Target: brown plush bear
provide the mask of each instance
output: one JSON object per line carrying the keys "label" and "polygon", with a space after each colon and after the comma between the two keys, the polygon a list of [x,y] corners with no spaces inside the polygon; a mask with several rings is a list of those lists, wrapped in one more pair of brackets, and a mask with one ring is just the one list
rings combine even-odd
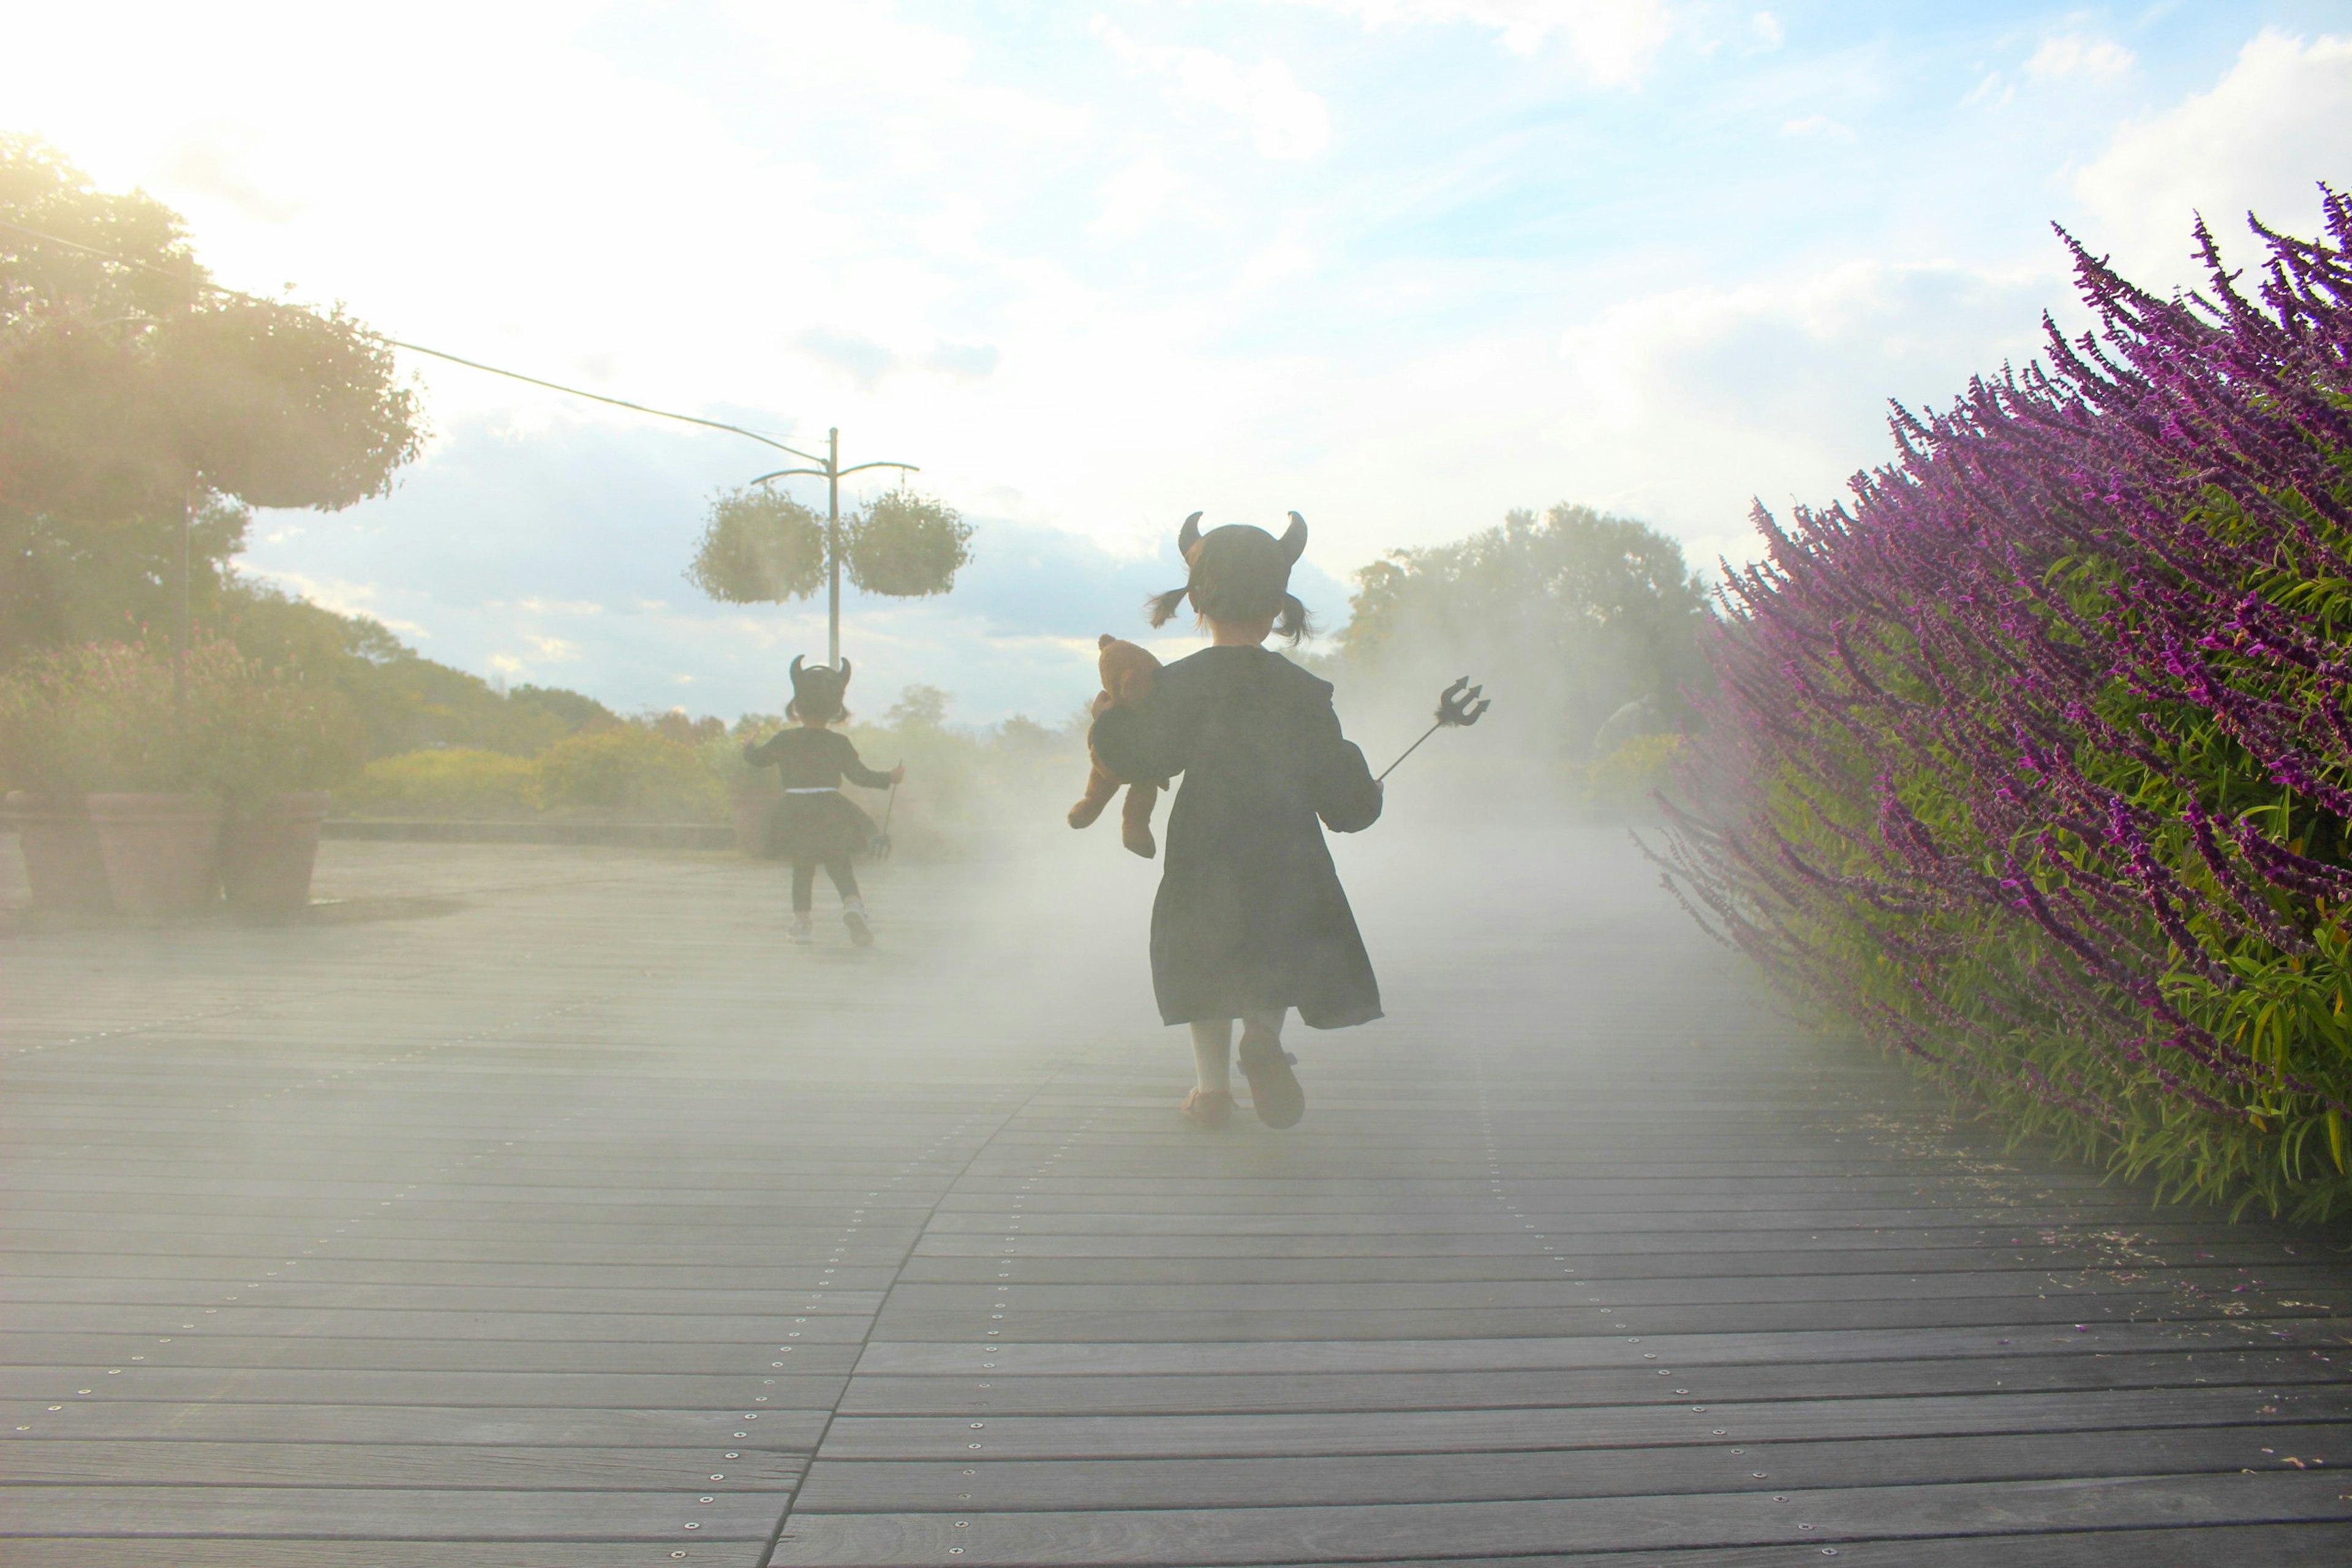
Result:
{"label": "brown plush bear", "polygon": [[[1152,781],[1129,781],[1108,771],[1095,756],[1084,795],[1067,815],[1071,826],[1081,830],[1094,823],[1120,787],[1129,789],[1121,816],[1121,840],[1126,848],[1148,859],[1156,856],[1156,844],[1150,823],[1161,784]],[[1099,668],[1104,692],[1097,706],[1131,707],[1150,694],[1160,661],[1141,647],[1104,633],[1100,638]]]}

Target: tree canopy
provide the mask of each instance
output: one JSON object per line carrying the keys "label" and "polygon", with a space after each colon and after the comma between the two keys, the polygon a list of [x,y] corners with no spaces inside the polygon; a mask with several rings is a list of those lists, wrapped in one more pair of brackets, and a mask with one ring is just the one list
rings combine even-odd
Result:
{"label": "tree canopy", "polygon": [[391,349],[346,314],[216,290],[188,246],[180,216],[142,193],[105,194],[52,147],[36,138],[0,134],[0,217],[72,244],[65,245],[0,227],[0,660],[26,647],[115,632],[157,616],[169,599],[183,509],[194,508],[190,591],[200,605],[215,595],[226,562],[243,546],[247,506],[340,509],[390,489],[395,471],[416,455],[424,433],[415,392],[398,382]]}
{"label": "tree canopy", "polygon": [[1336,639],[1342,667],[1396,675],[1408,664],[1456,673],[1474,668],[1495,689],[1518,698],[1496,710],[1508,727],[1536,719],[1552,748],[1573,757],[1587,753],[1602,724],[1627,703],[1648,699],[1660,723],[1674,724],[1685,711],[1680,689],[1702,670],[1694,637],[1706,617],[1706,591],[1675,542],[1639,521],[1563,502],[1543,514],[1515,509],[1502,523],[1446,545],[1394,552],[1360,571],[1350,621]]}

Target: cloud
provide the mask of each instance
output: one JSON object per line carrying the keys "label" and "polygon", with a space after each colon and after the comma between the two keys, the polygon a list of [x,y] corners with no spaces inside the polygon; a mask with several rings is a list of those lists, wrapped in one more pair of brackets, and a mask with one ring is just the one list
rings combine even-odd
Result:
{"label": "cloud", "polygon": [[1850,127],[1826,115],[1817,113],[1786,121],[1781,127],[1782,134],[1800,138],[1822,137],[1851,142],[1855,140],[1855,133]]}
{"label": "cloud", "polygon": [[163,154],[160,170],[164,178],[225,202],[249,218],[278,226],[299,217],[307,208],[305,203],[271,195],[250,173],[252,162],[262,153],[268,138],[253,124],[214,119],[190,127]]}
{"label": "cloud", "polygon": [[860,334],[814,327],[799,333],[794,342],[803,353],[846,373],[864,388],[872,389],[884,375],[898,367],[898,356],[889,348]]}
{"label": "cloud", "polygon": [[1784,25],[1775,13],[1769,11],[1759,11],[1751,17],[1748,30],[1753,46],[1761,50],[1778,49],[1785,41],[1786,33]]}
{"label": "cloud", "polygon": [[2109,78],[2122,75],[2131,68],[2137,58],[2129,49],[2112,40],[2087,37],[2080,34],[2065,34],[2048,37],[2023,66],[2027,76],[2044,80],[2079,77]]}
{"label": "cloud", "polygon": [[1237,118],[1247,127],[1260,153],[1271,159],[1310,159],[1324,150],[1330,139],[1329,111],[1320,98],[1299,84],[1286,63],[1268,58],[1245,69],[1228,57],[1205,48],[1150,45],[1134,40],[1108,20],[1097,18],[1094,30],[1131,69],[1163,78],[1174,100],[1214,109]]}
{"label": "cloud", "polygon": [[1154,155],[1122,168],[1099,188],[1100,214],[1088,225],[1088,232],[1099,239],[1118,240],[1132,238],[1153,227],[1169,207],[1172,198],[1189,184],[1187,177]]}
{"label": "cloud", "polygon": [[857,333],[816,328],[802,331],[795,340],[795,346],[806,355],[846,374],[861,389],[873,392],[887,376],[911,370],[928,372],[961,381],[977,380],[992,374],[1001,360],[1001,352],[993,343],[938,342],[909,355]]}
{"label": "cloud", "polygon": [[1742,521],[1751,495],[1775,505],[1834,500],[1853,471],[1892,455],[1885,424],[1890,397],[1922,405],[1950,402],[1971,374],[2029,357],[2040,346],[2039,312],[2066,292],[2055,257],[2046,269],[2007,273],[1940,261],[1911,264],[1853,260],[1795,277],[1734,287],[1701,285],[1628,300],[1602,310],[1562,335],[1559,353],[1572,375],[1551,433],[1591,498],[1641,514],[1716,520],[1687,533],[1704,561],[1719,552],[1738,559],[1748,553]]}
{"label": "cloud", "polygon": [[2273,226],[2309,233],[2317,211],[2316,182],[2345,180],[2346,126],[2352,125],[2352,37],[2324,36],[2310,42],[2267,27],[2249,41],[2218,84],[2150,117],[2127,124],[2074,176],[2073,188],[2088,214],[2080,235],[2095,251],[2111,251],[2134,280],[2159,289],[2202,280],[2189,258],[2190,215],[2201,211],[2225,244],[2243,233],[2240,221],[2250,208]]}
{"label": "cloud", "polygon": [[[1400,25],[1468,25],[1495,31],[1505,47],[1520,54],[1533,54],[1558,37],[1594,83],[1613,86],[1637,85],[1657,52],[1673,34],[1674,23],[1664,0],[1290,0],[1353,16],[1369,27]],[[1753,20],[1754,32],[1769,47],[1778,43],[1781,32],[1777,18],[1765,12]]]}

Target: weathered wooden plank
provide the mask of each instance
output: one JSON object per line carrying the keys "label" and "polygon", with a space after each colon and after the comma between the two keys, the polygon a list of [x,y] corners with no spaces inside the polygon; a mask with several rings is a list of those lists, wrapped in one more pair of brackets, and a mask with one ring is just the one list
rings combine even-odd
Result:
{"label": "weathered wooden plank", "polygon": [[802,1479],[806,1460],[796,1455],[742,1450],[730,1461],[720,1448],[546,1447],[433,1444],[39,1440],[13,1442],[5,1451],[8,1484],[266,1487],[340,1487],[529,1491],[587,1490],[785,1493]]}
{"label": "weathered wooden plank", "polygon": [[[650,1550],[645,1542],[614,1543],[585,1542],[332,1540],[312,1535],[289,1538],[89,1537],[7,1540],[5,1558],[11,1568],[646,1568]],[[666,1563],[676,1549],[688,1551],[687,1562],[699,1568],[763,1568],[766,1541],[751,1539],[738,1542],[698,1542],[691,1547],[650,1552],[653,1560]]]}
{"label": "weathered wooden plank", "polygon": [[[1568,1310],[1679,1304],[1970,1300],[2001,1297],[2147,1300],[2147,1274],[2137,1269],[2123,1282],[2098,1272],[1984,1268],[1958,1273],[1916,1275],[1830,1271],[1655,1280],[1565,1274],[1577,1260],[1556,1261],[1549,1279],[1317,1283],[1308,1281],[1236,1284],[1195,1280],[1130,1284],[1065,1284],[1024,1279],[1001,1292],[995,1282],[944,1283],[901,1281],[888,1293],[891,1314],[975,1311],[1003,1299],[1019,1311],[1086,1313],[1158,1310],[1305,1312],[1359,1310],[1376,1302],[1382,1310],[1480,1308]],[[2166,1277],[2184,1289],[2239,1300],[2231,1292],[2259,1278],[2268,1296],[2325,1289],[2333,1269],[2267,1270],[2257,1276],[2174,1268]]]}
{"label": "weathered wooden plank", "polygon": [[443,1405],[683,1408],[745,1402],[793,1410],[831,1409],[847,1380],[771,1370],[764,1358],[735,1375],[486,1370],[399,1371],[361,1366],[315,1370],[264,1366],[196,1367],[155,1362],[103,1368],[0,1367],[0,1401],[57,1400],[94,1384],[105,1398],[168,1403],[198,1403],[233,1398],[253,1404]]}
{"label": "weathered wooden plank", "polygon": [[1554,1499],[1822,1489],[2294,1469],[2281,1455],[2308,1465],[2352,1465],[2352,1435],[2335,1423],[2276,1427],[2208,1427],[2103,1433],[2093,1442],[2071,1433],[1700,1445],[1658,1448],[1189,1458],[931,1461],[820,1459],[811,1468],[795,1503],[795,1513],[1240,1508]]}
{"label": "weathered wooden plank", "polygon": [[1364,1373],[1407,1373],[1657,1365],[1743,1364],[2052,1354],[2065,1356],[2182,1348],[2221,1350],[2294,1343],[2340,1347],[2347,1338],[2331,1324],[2316,1331],[2308,1321],[2230,1318],[2178,1323],[2097,1323],[2085,1326],[2007,1325],[1959,1328],[1758,1331],[1632,1336],[1621,1334],[1409,1340],[1005,1343],[875,1341],[866,1345],[857,1364],[860,1374],[959,1374],[973,1373],[982,1356],[1010,1375]]}
{"label": "weathered wooden plank", "polygon": [[1216,1455],[1281,1456],[1609,1447],[2006,1432],[2102,1431],[2186,1426],[2297,1424],[2352,1419],[2352,1386],[2303,1384],[2260,1391],[2241,1388],[2072,1391],[2067,1393],[1740,1402],[1707,1401],[1678,1405],[1217,1415],[916,1417],[839,1416],[828,1431],[824,1452],[827,1459],[941,1459],[970,1452],[1003,1458],[1207,1457]]}
{"label": "weathered wooden plank", "polygon": [[[1792,1258],[1786,1250],[1693,1251],[1682,1247],[1630,1253],[1580,1248],[1574,1254],[1489,1254],[1468,1259],[1428,1257],[1103,1258],[1021,1255],[1017,1278],[1029,1283],[1155,1285],[1165,1283],[1301,1284],[1559,1279],[1564,1263],[1575,1265],[1574,1278],[1589,1281],[1718,1279],[1737,1277],[1781,1275],[1811,1268],[1851,1274],[1927,1275],[2024,1269],[2072,1274],[2088,1270],[2118,1271],[2113,1258],[2089,1247],[2017,1247],[1989,1244],[1927,1249],[1817,1249]],[[890,1274],[908,1284],[993,1283],[1002,1266],[1000,1257],[919,1255]],[[2208,1276],[2218,1289],[2231,1289],[2247,1280],[2271,1281],[2274,1258],[2249,1258],[2241,1263],[2203,1266],[2228,1273]],[[2329,1295],[2341,1294],[2332,1269],[2322,1275]],[[2161,1266],[2169,1274],[2178,1266],[2144,1258],[2133,1269]]]}
{"label": "weathered wooden plank", "polygon": [[0,1340],[11,1365],[124,1367],[142,1363],[188,1367],[362,1368],[386,1371],[598,1372],[723,1375],[748,1369],[771,1368],[803,1376],[847,1373],[860,1351],[856,1345],[785,1345],[774,1338],[759,1341],[642,1342],[632,1340],[401,1340],[306,1334],[293,1337],[241,1337],[206,1333],[158,1335],[9,1333]]}
{"label": "weathered wooden plank", "polygon": [[729,1406],[709,1410],[392,1406],[253,1404],[221,1400],[192,1405],[89,1399],[65,1402],[58,1411],[24,1404],[0,1410],[12,1426],[27,1426],[33,1438],[247,1441],[529,1446],[756,1447],[806,1452],[824,1427],[825,1412],[759,1411]]}
{"label": "weathered wooden plank", "polygon": [[[768,1335],[780,1322],[775,1315],[690,1314],[676,1309],[695,1305],[690,1293],[669,1295],[656,1304],[670,1310],[593,1313],[490,1312],[457,1307],[440,1310],[337,1309],[333,1329],[341,1335],[417,1340],[601,1339],[642,1342],[738,1342]],[[48,1303],[11,1308],[10,1322],[46,1331],[220,1331],[239,1337],[299,1335],[320,1325],[319,1310],[257,1303],[174,1309],[146,1305]],[[784,1336],[794,1342],[847,1344],[863,1339],[866,1319],[811,1313],[804,1323],[786,1317]]]}
{"label": "weathered wooden plank", "polygon": [[[1832,1549],[1850,1568],[1982,1568],[1990,1557],[2006,1568],[2208,1568],[2245,1563],[2319,1563],[2338,1562],[2352,1551],[2352,1525],[2303,1524],[2074,1531],[2053,1534],[1982,1534],[1938,1539],[1854,1540]],[[1639,1553],[1639,1568],[1823,1568],[1824,1549],[1808,1544]],[[1544,1553],[1509,1557],[1511,1568],[1626,1568],[1626,1559],[1620,1553]],[[1494,1557],[1390,1560],[1383,1568],[1467,1568],[1497,1563]],[[1266,1568],[1306,1568],[1295,1562]]]}
{"label": "weathered wooden plank", "polygon": [[[1521,1236],[1402,1234],[1391,1237],[1239,1236],[1204,1235],[1139,1237],[1110,1235],[1027,1238],[1016,1250],[1040,1258],[1181,1259],[1192,1258],[1478,1258],[1497,1253],[1524,1258],[1533,1251]],[[1564,1230],[1550,1233],[1570,1257],[1618,1255],[1627,1251],[1752,1251],[1760,1246],[1781,1247],[1797,1253],[1840,1248],[1873,1250],[1882,1239],[1896,1246],[1981,1245],[1988,1235],[2019,1236],[2018,1227],[1972,1225],[1942,1227],[1891,1226],[1883,1231],[1762,1232],[1750,1228],[1577,1237],[1571,1242]],[[948,1237],[927,1231],[915,1248],[917,1258],[993,1258],[1004,1253],[1002,1233]],[[2153,1226],[2137,1226],[2154,1246],[2167,1243]]]}
{"label": "weathered wooden plank", "polygon": [[1763,1365],[1647,1365],[1607,1370],[1159,1376],[1006,1376],[1001,1370],[948,1377],[858,1376],[849,1384],[837,1407],[847,1415],[1123,1415],[1539,1407],[1637,1403],[1903,1396],[1915,1394],[2196,1386],[2250,1388],[2345,1383],[2346,1364],[2307,1351],[2273,1352],[2083,1355]]}
{"label": "weathered wooden plank", "polygon": [[[1543,1336],[1615,1330],[1660,1334],[1834,1328],[1856,1330],[1902,1326],[2025,1325],[2159,1319],[2179,1321],[2226,1318],[2235,1299],[2210,1301],[2128,1294],[2096,1296],[2054,1291],[2049,1296],[1691,1305],[1651,1301],[1605,1309],[1385,1309],[1234,1311],[1167,1310],[1088,1313],[1040,1310],[1011,1314],[999,1325],[982,1312],[929,1312],[886,1306],[877,1321],[876,1337],[940,1341],[969,1340],[994,1333],[1008,1342],[1260,1340],[1293,1336],[1302,1339],[1431,1338],[1455,1331],[1465,1337]],[[2263,1310],[2276,1317],[2299,1317],[2333,1328],[2342,1322],[2318,1309],[2289,1309],[2273,1300]]]}
{"label": "weathered wooden plank", "polygon": [[776,1494],[714,1493],[710,1503],[690,1491],[412,1489],[381,1487],[339,1489],[145,1486],[59,1487],[34,1484],[9,1488],[0,1522],[0,1539],[16,1535],[302,1537],[316,1535],[321,1519],[332,1518],[337,1534],[386,1540],[497,1540],[689,1542],[704,1540],[766,1542],[783,1502]]}
{"label": "weathered wooden plank", "polygon": [[1801,1493],[1684,1494],[1667,1497],[1326,1508],[946,1514],[794,1514],[772,1561],[780,1564],[930,1563],[959,1544],[967,1562],[1005,1564],[1130,1563],[1202,1564],[1369,1561],[1445,1555],[1472,1541],[1486,1554],[1802,1544],[1811,1547],[1858,1539],[2136,1527],[2352,1521],[2352,1502],[2336,1478],[2293,1472],[2282,1475],[2179,1477],[1826,1489]]}

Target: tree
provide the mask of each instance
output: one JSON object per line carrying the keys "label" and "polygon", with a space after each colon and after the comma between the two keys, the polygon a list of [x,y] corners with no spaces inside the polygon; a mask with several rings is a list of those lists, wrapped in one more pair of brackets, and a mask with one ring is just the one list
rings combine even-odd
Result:
{"label": "tree", "polygon": [[1518,700],[1496,710],[1506,725],[1536,717],[1553,750],[1583,756],[1605,721],[1628,703],[1648,698],[1664,722],[1676,723],[1686,710],[1680,689],[1704,669],[1694,640],[1706,616],[1705,590],[1675,542],[1643,523],[1562,501],[1538,521],[1533,510],[1513,510],[1502,524],[1447,545],[1396,552],[1360,571],[1350,622],[1336,639],[1341,667],[1399,675],[1407,663],[1457,673],[1475,666],[1496,690],[1513,692]]}
{"label": "tree", "polygon": [[415,392],[399,384],[390,347],[339,310],[323,311],[215,290],[186,244],[180,217],[142,193],[104,194],[53,148],[33,137],[0,134],[0,217],[108,255],[104,257],[0,228],[0,661],[25,647],[116,631],[173,605],[178,585],[181,526],[190,516],[187,591],[199,605],[217,598],[225,564],[243,545],[248,505],[339,510],[390,489],[394,471],[415,456],[423,436]]}

